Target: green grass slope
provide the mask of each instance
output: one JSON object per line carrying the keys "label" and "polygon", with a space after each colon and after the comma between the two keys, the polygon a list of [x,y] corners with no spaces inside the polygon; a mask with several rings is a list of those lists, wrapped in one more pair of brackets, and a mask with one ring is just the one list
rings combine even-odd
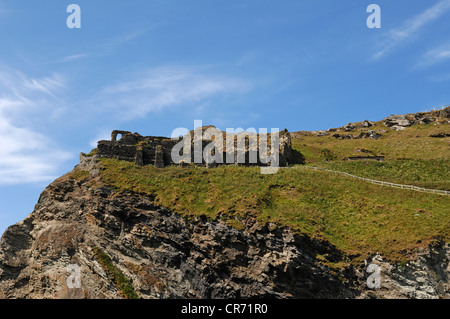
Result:
{"label": "green grass slope", "polygon": [[[286,169],[282,169],[275,175],[261,175],[258,167],[221,166],[211,169],[193,166],[158,169],[152,166],[141,167],[129,162],[101,158],[101,180],[121,192],[136,192],[150,197],[156,204],[161,205],[186,218],[203,215],[212,220],[220,220],[235,228],[244,229],[252,221],[257,220],[262,223],[273,223],[290,228],[297,232],[328,241],[347,254],[353,262],[358,262],[377,252],[394,261],[405,260],[413,250],[439,240],[449,241],[450,235],[450,196],[425,193],[376,185],[337,174],[306,169],[299,165]],[[307,165],[320,166],[369,178],[436,189],[450,189],[450,138],[429,138],[430,133],[449,132],[449,125],[415,125],[399,132],[390,130],[380,123],[376,123],[372,130],[383,129],[387,131],[380,139],[363,139],[339,140],[331,136],[316,136],[312,134],[293,134],[293,148],[302,154]],[[370,154],[386,156],[386,162],[346,162],[341,159],[348,156],[364,155],[358,149],[368,150]],[[329,164],[325,162],[327,158],[332,159]],[[83,177],[83,173],[77,172],[77,176]],[[356,137],[360,132],[352,132]]]}
{"label": "green grass slope", "polygon": [[[402,131],[392,131],[379,122],[369,129],[376,131],[382,129],[386,130],[379,139],[356,139],[340,140],[333,137],[331,132],[329,136],[317,136],[311,133],[294,134],[292,147],[303,154],[307,165],[322,167],[337,171],[341,171],[363,177],[395,183],[412,185],[426,188],[450,190],[450,138],[435,138],[428,135],[445,132],[450,132],[450,124],[432,124],[414,125]],[[377,155],[385,157],[386,162],[358,161],[343,161],[343,158],[353,156],[363,156],[366,155]],[[358,136],[362,129],[347,133]],[[331,162],[326,163],[327,157]]]}
{"label": "green grass slope", "polygon": [[123,192],[135,192],[148,195],[155,203],[169,208],[187,218],[204,214],[211,220],[221,220],[236,228],[243,229],[248,220],[255,219],[263,223],[270,222],[289,227],[296,231],[310,236],[327,240],[348,254],[355,256],[357,260],[378,251],[390,259],[400,259],[405,257],[405,252],[439,239],[448,240],[450,233],[450,196],[436,195],[379,186],[335,174],[298,168],[284,169],[273,175],[261,175],[258,168],[236,167],[227,166],[210,169],[198,167],[169,167],[162,169],[157,169],[151,166],[141,167],[132,163],[108,159],[101,159],[102,168],[101,175],[104,182]]}

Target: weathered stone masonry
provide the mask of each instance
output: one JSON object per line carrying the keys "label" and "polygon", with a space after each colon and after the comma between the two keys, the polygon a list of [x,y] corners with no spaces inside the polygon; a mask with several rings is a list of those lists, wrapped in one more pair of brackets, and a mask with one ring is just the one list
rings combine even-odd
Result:
{"label": "weathered stone masonry", "polygon": [[[150,136],[144,137],[137,133],[133,133],[126,131],[116,130],[112,132],[110,141],[104,140],[98,142],[97,155],[102,158],[111,158],[133,162],[139,165],[153,165],[160,168],[170,165],[180,165],[172,160],[172,150],[174,146],[180,142],[183,138],[173,139],[165,137],[160,137]],[[289,163],[293,163],[293,152],[291,146],[291,138],[289,132],[285,129],[279,133],[279,166],[287,166]],[[245,159],[242,163],[242,159],[238,161],[235,153],[235,159],[234,163],[226,163],[226,147],[220,148],[220,151],[223,152],[224,164],[232,164],[249,166],[250,165],[256,165],[263,166],[268,164],[260,162],[259,149],[256,150],[258,155],[258,161],[255,163],[249,160],[249,149],[252,149],[247,140],[245,151]],[[194,131],[191,131],[191,160],[190,162],[194,163],[194,145],[200,141],[195,140]],[[212,140],[203,138],[200,140],[202,152],[206,146],[212,142]],[[221,134],[225,133],[209,126],[201,128],[203,133],[208,128],[212,128]],[[202,162],[195,165],[206,165],[204,158]],[[235,137],[234,145],[237,146],[237,137]]]}

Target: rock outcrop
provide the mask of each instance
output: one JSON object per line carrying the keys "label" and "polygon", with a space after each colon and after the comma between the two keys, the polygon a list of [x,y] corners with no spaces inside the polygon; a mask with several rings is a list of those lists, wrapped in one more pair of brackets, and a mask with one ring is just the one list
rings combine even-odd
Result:
{"label": "rock outcrop", "polygon": [[[123,298],[123,293],[112,280],[96,256],[97,251],[102,251],[130,282],[137,295],[142,298],[314,298],[336,297],[350,298],[355,296],[355,291],[338,276],[319,263],[316,257],[318,253],[333,255],[337,260],[343,256],[326,242],[316,241],[294,233],[287,229],[251,224],[247,231],[240,231],[202,217],[192,220],[186,220],[164,208],[154,206],[149,198],[136,194],[118,194],[112,189],[99,183],[94,159],[85,159],[91,162],[90,174],[80,181],[68,174],[53,182],[42,194],[33,213],[21,222],[8,228],[2,238],[0,246],[0,298]],[[72,265],[80,270],[80,288],[70,288],[67,283],[71,273],[67,268]],[[82,162],[82,168],[86,169],[90,165]]]}
{"label": "rock outcrop", "polygon": [[443,132],[441,133],[433,133],[428,136],[436,138],[441,138],[450,137],[450,132],[448,133]]}
{"label": "rock outcrop", "polygon": [[385,126],[389,127],[394,130],[403,130],[406,128],[415,124],[426,124],[435,123],[439,124],[446,123],[450,123],[450,107],[446,107],[446,108],[438,111],[424,112],[406,114],[396,115],[392,115],[382,120]]}
{"label": "rock outcrop", "polygon": [[142,298],[381,298],[389,297],[404,298],[429,298],[450,297],[448,282],[450,278],[449,258],[450,250],[446,244],[429,248],[419,253],[417,260],[405,265],[391,265],[380,256],[367,261],[381,266],[381,289],[370,290],[367,286],[366,265],[329,268],[333,264],[345,263],[348,257],[326,241],[311,238],[272,224],[262,225],[250,218],[244,230],[233,229],[218,221],[211,221],[202,216],[186,219],[162,207],[155,206],[148,196],[132,193],[120,193],[101,182],[99,175],[99,168],[95,157],[85,157],[76,169],[50,184],[41,195],[33,212],[21,222],[8,228],[2,237],[0,244],[0,298],[120,298],[134,296]]}
{"label": "rock outcrop", "polygon": [[440,243],[439,244],[423,249],[417,253],[415,259],[402,265],[395,266],[384,260],[381,255],[376,255],[368,259],[368,263],[376,265],[380,268],[381,288],[363,292],[363,296],[369,298],[412,299],[448,298],[450,294],[450,247],[448,244]]}
{"label": "rock outcrop", "polygon": [[353,136],[353,134],[342,134],[336,133],[331,136],[335,138],[338,139],[364,139],[368,138],[373,139],[377,139],[382,137],[382,134],[376,132],[372,130],[366,130],[368,131],[363,131],[357,136]]}
{"label": "rock outcrop", "polygon": [[384,125],[394,130],[402,130],[407,127],[411,126],[415,123],[414,122],[413,120],[407,118],[407,115],[391,115],[383,120]]}
{"label": "rock outcrop", "polygon": [[349,123],[346,125],[338,129],[348,132],[349,131],[354,131],[358,129],[359,128],[366,128],[370,127],[374,125],[374,123],[368,120],[363,120],[365,121],[353,123]]}
{"label": "rock outcrop", "polygon": [[[381,120],[382,123],[387,127],[397,131],[403,130],[413,125],[420,124],[428,124],[432,123],[439,124],[450,123],[450,106],[443,109],[427,112],[410,113],[408,114],[391,115]],[[354,137],[347,133],[369,128],[375,125],[375,123],[368,120],[365,120],[360,122],[351,122],[341,127],[328,129],[326,132],[345,132],[348,134],[340,134],[335,137],[342,139],[350,139]],[[316,134],[319,136],[324,136],[327,134]],[[380,129],[376,134],[383,133]]]}

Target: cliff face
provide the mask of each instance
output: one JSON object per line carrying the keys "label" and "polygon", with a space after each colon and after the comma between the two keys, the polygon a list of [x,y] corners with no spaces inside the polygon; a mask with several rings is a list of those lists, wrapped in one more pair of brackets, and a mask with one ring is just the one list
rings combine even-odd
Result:
{"label": "cliff face", "polygon": [[376,255],[371,262],[381,266],[381,289],[371,290],[367,288],[366,265],[332,269],[324,265],[322,256],[327,256],[327,261],[337,264],[347,258],[325,241],[314,240],[275,226],[249,222],[246,230],[238,230],[201,218],[186,220],[163,208],[154,206],[150,198],[142,195],[117,193],[99,180],[97,165],[94,158],[87,158],[78,166],[91,173],[81,176],[74,171],[58,179],[45,189],[32,213],[23,221],[8,228],[0,242],[0,298],[120,298],[133,296],[143,298],[356,298],[372,297],[425,298],[449,297],[450,248],[444,244],[422,251],[415,262],[400,266],[391,265]]}

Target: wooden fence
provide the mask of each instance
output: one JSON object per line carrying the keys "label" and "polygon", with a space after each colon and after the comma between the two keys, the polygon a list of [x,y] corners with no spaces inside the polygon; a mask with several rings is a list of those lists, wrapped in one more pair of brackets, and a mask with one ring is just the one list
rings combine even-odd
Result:
{"label": "wooden fence", "polygon": [[428,189],[415,186],[411,185],[407,185],[399,184],[388,182],[375,180],[361,177],[344,172],[331,170],[323,168],[310,166],[295,166],[292,168],[307,168],[315,170],[319,170],[343,175],[348,176],[352,178],[366,181],[371,183],[385,186],[411,190],[429,193],[444,195],[450,195],[450,191],[442,190]]}

